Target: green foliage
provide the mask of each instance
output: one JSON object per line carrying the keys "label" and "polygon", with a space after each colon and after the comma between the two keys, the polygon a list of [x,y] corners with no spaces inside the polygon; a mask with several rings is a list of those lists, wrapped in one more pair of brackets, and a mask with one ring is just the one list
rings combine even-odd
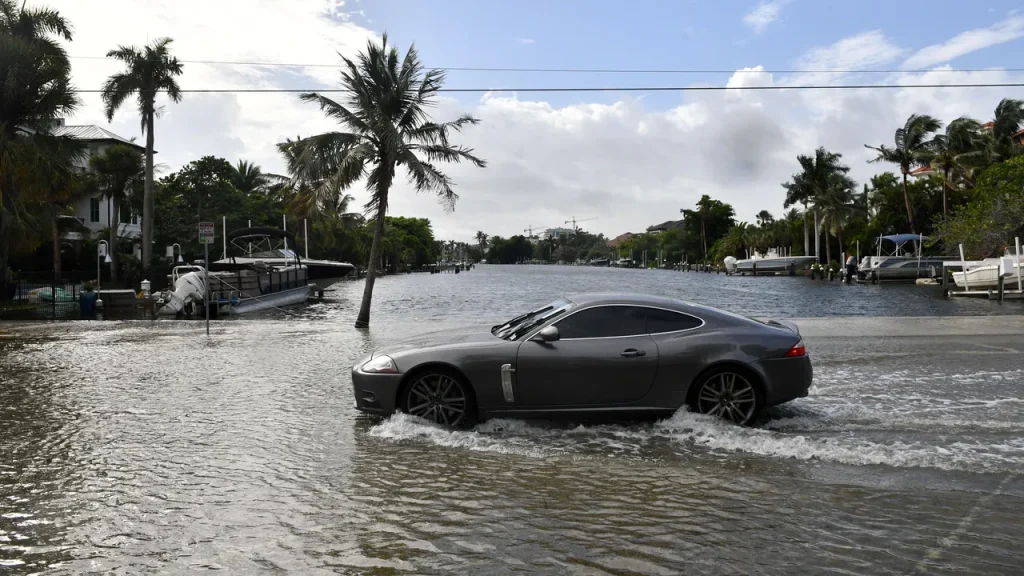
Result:
{"label": "green foliage", "polygon": [[490,247],[487,252],[487,259],[488,263],[502,264],[512,264],[524,261],[529,261],[533,255],[534,251],[534,247],[524,235],[515,235],[507,239],[497,236],[490,237]]}
{"label": "green foliage", "polygon": [[963,243],[966,257],[970,259],[978,259],[1001,255],[1004,248],[1013,245],[1014,238],[1024,236],[1024,156],[1019,156],[1004,162],[992,165],[981,174],[976,185],[971,192],[969,202],[955,210],[947,221],[939,225],[934,239],[942,244],[947,255],[958,254],[958,244]]}
{"label": "green foliage", "polygon": [[[386,217],[384,234],[382,238],[382,256],[393,270],[400,271],[412,268],[418,268],[435,261],[434,246],[434,238],[429,219],[421,218]],[[364,227],[364,233],[372,240],[372,224]]]}

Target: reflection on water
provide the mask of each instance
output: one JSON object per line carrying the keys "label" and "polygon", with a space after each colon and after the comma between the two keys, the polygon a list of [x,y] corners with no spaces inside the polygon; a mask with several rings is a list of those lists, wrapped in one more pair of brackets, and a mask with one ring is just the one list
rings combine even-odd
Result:
{"label": "reflection on water", "polygon": [[720,305],[748,314],[779,316],[1000,313],[1012,308],[988,302],[940,300],[917,287],[823,285],[799,278],[748,278],[647,271],[482,267],[464,274],[384,278],[378,284],[371,331],[351,329],[362,285],[342,284],[323,302],[296,311],[214,323],[208,340],[197,322],[85,322],[6,328],[18,338],[0,338],[0,572],[60,574],[221,571],[243,574],[294,570],[304,574],[361,573],[497,573],[526,572],[588,574],[850,573],[895,574],[953,569],[975,573],[1011,573],[1023,563],[1024,457],[1023,346],[997,338],[809,339],[817,383],[809,397],[775,409],[761,428],[742,429],[683,412],[663,422],[607,425],[496,420],[470,431],[449,432],[405,416],[377,421],[357,415],[352,406],[348,367],[382,342],[412,333],[465,324],[488,324],[565,292],[630,288]]}

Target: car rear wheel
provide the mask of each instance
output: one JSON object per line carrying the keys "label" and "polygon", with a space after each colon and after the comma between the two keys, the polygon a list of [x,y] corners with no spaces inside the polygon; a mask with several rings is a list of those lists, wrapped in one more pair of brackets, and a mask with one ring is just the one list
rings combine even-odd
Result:
{"label": "car rear wheel", "polygon": [[717,416],[740,425],[747,425],[755,419],[761,407],[760,397],[758,390],[749,377],[735,370],[724,369],[715,371],[702,380],[696,396],[695,407],[698,412],[711,416]]}
{"label": "car rear wheel", "polygon": [[402,408],[408,414],[426,419],[450,428],[465,427],[471,425],[475,413],[475,409],[471,392],[461,378],[445,372],[431,371],[415,375],[411,383],[405,390]]}

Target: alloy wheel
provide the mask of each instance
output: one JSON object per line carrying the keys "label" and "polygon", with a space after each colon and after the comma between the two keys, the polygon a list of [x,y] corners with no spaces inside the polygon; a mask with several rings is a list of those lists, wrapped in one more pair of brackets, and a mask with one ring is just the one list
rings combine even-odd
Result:
{"label": "alloy wheel", "polygon": [[707,415],[720,417],[738,424],[746,424],[752,419],[756,412],[757,406],[757,396],[753,385],[742,375],[732,372],[720,372],[710,377],[703,385],[698,395],[697,406],[699,412]]}
{"label": "alloy wheel", "polygon": [[411,415],[418,416],[449,427],[456,427],[463,423],[466,417],[467,401],[466,393],[461,383],[453,377],[435,373],[425,375],[417,380],[410,386],[407,398],[407,412]]}

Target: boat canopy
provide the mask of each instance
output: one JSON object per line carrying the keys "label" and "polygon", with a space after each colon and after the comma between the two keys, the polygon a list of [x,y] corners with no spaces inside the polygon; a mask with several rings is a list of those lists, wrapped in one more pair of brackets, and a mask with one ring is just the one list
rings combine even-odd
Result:
{"label": "boat canopy", "polygon": [[910,241],[916,241],[927,240],[928,237],[917,234],[900,234],[881,236],[881,238],[895,243],[900,244]]}
{"label": "boat canopy", "polygon": [[249,228],[244,228],[232,231],[227,236],[227,241],[242,240],[251,240],[269,238],[285,238],[295,243],[297,238],[289,231],[272,227],[251,227]]}

